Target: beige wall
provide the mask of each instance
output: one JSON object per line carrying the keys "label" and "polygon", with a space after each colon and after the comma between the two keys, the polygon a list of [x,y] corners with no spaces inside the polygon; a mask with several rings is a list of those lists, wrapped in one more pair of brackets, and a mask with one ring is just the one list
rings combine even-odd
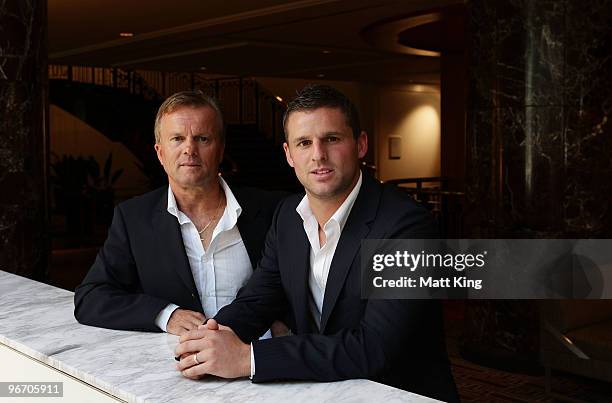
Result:
{"label": "beige wall", "polygon": [[123,172],[115,186],[117,199],[123,199],[144,193],[148,188],[146,176],[137,167],[138,160],[123,144],[111,141],[101,133],[69,113],[55,105],[50,105],[50,130],[51,136],[50,148],[52,153],[60,157],[67,155],[87,157],[93,155],[102,170],[109,152],[113,154],[112,172],[122,168]]}
{"label": "beige wall", "polygon": [[[334,86],[347,95],[356,105],[360,112],[363,129],[368,132],[370,145],[366,162],[376,165],[379,179],[386,180],[397,178],[424,177],[440,176],[440,134],[440,90],[438,86],[422,85],[404,85],[380,86],[353,82],[291,79],[281,78],[257,77],[257,81],[270,92],[281,97],[285,101],[291,100],[297,90],[309,83],[322,83]],[[388,158],[388,136],[398,136],[402,138],[402,157],[396,161]]]}
{"label": "beige wall", "polygon": [[[376,103],[376,130],[377,144],[376,161],[379,179],[384,180],[399,178],[407,178],[440,176],[440,87],[420,85],[397,86],[381,87],[378,91]],[[401,159],[389,159],[388,137],[397,136],[401,138]]]}

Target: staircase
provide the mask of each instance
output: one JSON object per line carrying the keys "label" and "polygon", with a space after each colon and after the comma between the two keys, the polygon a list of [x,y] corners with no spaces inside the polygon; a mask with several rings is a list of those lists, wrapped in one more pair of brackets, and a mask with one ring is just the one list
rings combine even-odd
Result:
{"label": "staircase", "polygon": [[188,89],[192,85],[219,98],[227,125],[225,158],[221,167],[224,175],[234,184],[273,190],[293,191],[301,189],[292,170],[286,162],[282,148],[282,134],[281,121],[285,106],[251,79],[202,80],[199,76],[179,74],[175,77],[170,73],[146,72],[147,81],[137,72],[114,69],[51,65],[49,70],[50,84],[50,102],[74,115],[111,139],[122,143],[140,160],[143,172],[149,177],[152,188],[165,183],[165,176],[153,151],[153,131],[155,115],[164,98],[160,94],[160,90],[165,93]]}
{"label": "staircase", "polygon": [[[255,124],[249,125],[228,125],[226,135],[226,147],[225,152],[226,160],[223,166],[225,171],[224,175],[234,184],[242,186],[248,186],[271,190],[298,191],[301,187],[295,176],[293,169],[287,163],[282,146],[266,138],[264,134],[259,132]],[[232,162],[236,163],[236,172],[232,172]]]}

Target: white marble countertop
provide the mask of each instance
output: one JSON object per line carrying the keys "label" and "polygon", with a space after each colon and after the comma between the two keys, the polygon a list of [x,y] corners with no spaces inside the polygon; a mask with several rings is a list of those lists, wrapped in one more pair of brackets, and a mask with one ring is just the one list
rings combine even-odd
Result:
{"label": "white marble countertop", "polygon": [[81,325],[73,317],[73,293],[28,279],[0,271],[0,342],[123,400],[130,402],[277,402],[308,403],[329,401],[338,402],[431,402],[435,400],[375,382],[364,380],[355,380],[327,383],[293,382],[254,384],[247,379],[227,380],[213,377],[196,381],[184,378],[175,368],[173,352],[179,337],[168,334],[110,330]]}

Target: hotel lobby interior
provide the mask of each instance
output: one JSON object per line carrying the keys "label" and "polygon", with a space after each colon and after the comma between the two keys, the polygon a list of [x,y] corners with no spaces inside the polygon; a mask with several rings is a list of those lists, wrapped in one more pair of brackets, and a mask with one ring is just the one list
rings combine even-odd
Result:
{"label": "hotel lobby interior", "polygon": [[[225,154],[220,174],[231,184],[294,192],[302,189],[285,159],[282,117],[288,102],[306,83],[326,83],[339,89],[355,102],[370,145],[362,167],[382,182],[395,183],[433,213],[443,239],[612,239],[612,0],[429,0],[174,0],[126,1],[110,0],[0,0],[0,262],[0,270],[71,291],[81,283],[106,238],[116,204],[168,184],[153,148],[154,117],[163,100],[175,92],[197,88],[219,100],[227,127]],[[560,299],[536,300],[443,300],[447,348],[461,402],[612,402],[612,299]],[[0,304],[0,316],[8,316],[10,309]]]}

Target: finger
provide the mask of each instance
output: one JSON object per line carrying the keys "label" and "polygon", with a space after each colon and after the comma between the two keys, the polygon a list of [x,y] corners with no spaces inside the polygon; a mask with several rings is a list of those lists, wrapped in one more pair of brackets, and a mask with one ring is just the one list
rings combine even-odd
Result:
{"label": "finger", "polygon": [[186,353],[191,353],[203,350],[204,344],[202,344],[203,340],[190,340],[181,343],[176,347],[175,352],[175,356],[180,356]]}
{"label": "finger", "polygon": [[194,316],[190,316],[188,320],[188,321],[192,327],[192,328],[197,329],[198,326],[202,324],[203,324],[203,315],[200,315],[200,317]]}
{"label": "finger", "polygon": [[219,326],[216,320],[214,319],[209,319],[206,323],[206,325],[207,329],[212,330],[218,330],[219,328]]}
{"label": "finger", "polygon": [[183,370],[195,365],[200,365],[195,362],[193,353],[187,353],[189,354],[184,354],[182,355],[180,360],[176,365],[176,366],[179,371],[183,371]]}
{"label": "finger", "polygon": [[203,323],[205,319],[205,317],[202,313],[194,311],[190,311],[186,310],[181,312],[179,318],[184,322],[194,323],[194,324],[198,325]]}
{"label": "finger", "polygon": [[185,378],[193,380],[199,380],[205,377],[206,375],[205,373],[204,375],[192,376],[194,377],[190,376],[185,376]]}
{"label": "finger", "polygon": [[209,365],[205,362],[195,366],[186,369],[182,371],[181,372],[183,376],[194,379],[198,379],[203,376],[207,374],[209,374]]}
{"label": "finger", "polygon": [[189,331],[190,330],[196,330],[198,327],[199,323],[193,319],[188,319],[182,323],[182,326]]}
{"label": "finger", "polygon": [[195,353],[191,353],[187,355],[184,355],[181,359],[176,365],[177,365],[177,369],[181,371],[188,368],[199,365],[203,363],[203,360],[198,359],[196,362],[196,357],[198,353],[197,352]]}
{"label": "finger", "polygon": [[204,316],[203,313],[202,313],[198,311],[190,310],[184,309],[186,310],[181,310],[182,312],[182,314],[192,316]]}
{"label": "finger", "polygon": [[176,367],[178,371],[182,372],[190,368],[196,367],[203,364],[203,362],[200,362],[200,364],[195,364],[193,360],[193,354],[190,354],[186,359],[176,364]]}
{"label": "finger", "polygon": [[192,310],[191,315],[192,317],[201,324],[203,323],[206,318],[202,313],[193,311]]}
{"label": "finger", "polygon": [[189,340],[179,344],[174,350],[175,356],[177,357],[187,353],[193,353],[197,351],[201,351],[205,349],[210,347],[210,344],[207,339],[200,339],[196,340]]}
{"label": "finger", "polygon": [[184,320],[193,321],[198,321],[199,323],[203,323],[204,319],[204,315],[199,312],[193,311],[184,311],[181,316]]}
{"label": "finger", "polygon": [[189,355],[191,355],[191,353],[185,353],[179,356],[175,356],[174,358],[177,362]]}
{"label": "finger", "polygon": [[195,328],[197,329],[192,329],[185,333],[185,334],[181,335],[180,341],[181,343],[185,341],[203,338],[204,337],[206,333],[205,329],[199,329]]}
{"label": "finger", "polygon": [[189,367],[188,366],[185,362],[186,362],[186,359],[181,358],[176,364],[176,369],[181,372],[185,369]]}
{"label": "finger", "polygon": [[173,326],[168,326],[167,329],[168,333],[180,336],[192,329],[187,328],[178,322],[175,321],[172,325]]}
{"label": "finger", "polygon": [[214,359],[215,355],[215,354],[212,348],[205,348],[198,353],[198,358],[199,362],[203,363],[204,362],[208,362]]}
{"label": "finger", "polygon": [[170,332],[179,336],[181,336],[185,334],[187,331],[188,333],[188,329],[187,329],[183,327],[181,327],[176,333],[172,332]]}

